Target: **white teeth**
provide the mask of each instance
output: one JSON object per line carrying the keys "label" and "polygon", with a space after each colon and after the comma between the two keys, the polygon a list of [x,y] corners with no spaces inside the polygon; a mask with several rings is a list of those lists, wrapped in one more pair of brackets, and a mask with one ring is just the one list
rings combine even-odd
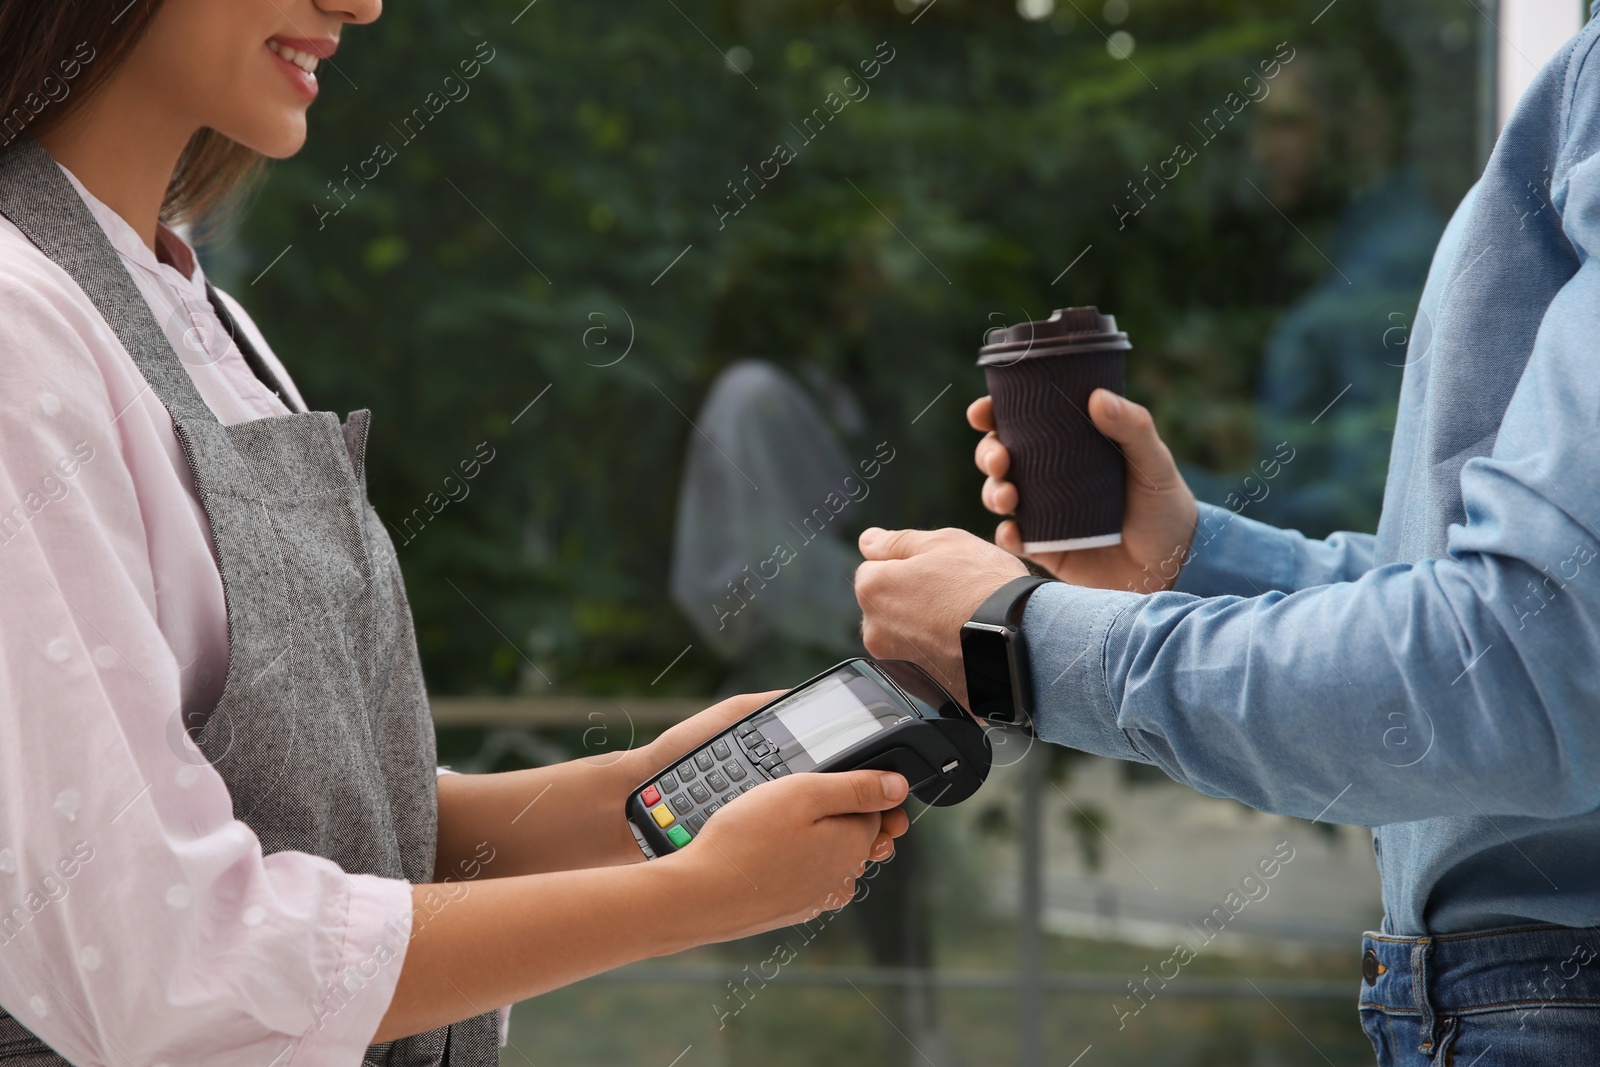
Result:
{"label": "white teeth", "polygon": [[308,74],[314,74],[319,64],[319,58],[310,53],[298,51],[288,46],[280,44],[276,39],[270,39],[267,43],[269,48],[281,57],[299,67]]}

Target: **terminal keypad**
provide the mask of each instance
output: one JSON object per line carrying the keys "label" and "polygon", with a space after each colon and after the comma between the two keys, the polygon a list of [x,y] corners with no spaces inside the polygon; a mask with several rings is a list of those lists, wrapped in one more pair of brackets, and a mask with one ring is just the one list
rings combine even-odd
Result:
{"label": "terminal keypad", "polygon": [[681,847],[698,834],[714,813],[761,782],[790,773],[777,754],[777,746],[764,737],[759,730],[746,722],[728,734],[722,735],[641,790],[639,796],[654,821],[676,847]]}

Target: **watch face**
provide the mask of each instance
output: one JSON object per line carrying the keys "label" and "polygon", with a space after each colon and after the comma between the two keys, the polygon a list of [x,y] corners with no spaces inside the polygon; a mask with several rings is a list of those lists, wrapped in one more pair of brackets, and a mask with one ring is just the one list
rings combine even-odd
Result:
{"label": "watch face", "polygon": [[969,710],[980,719],[1007,724],[1015,723],[1018,717],[1011,683],[1010,652],[1012,633],[1008,628],[969,621],[960,632]]}

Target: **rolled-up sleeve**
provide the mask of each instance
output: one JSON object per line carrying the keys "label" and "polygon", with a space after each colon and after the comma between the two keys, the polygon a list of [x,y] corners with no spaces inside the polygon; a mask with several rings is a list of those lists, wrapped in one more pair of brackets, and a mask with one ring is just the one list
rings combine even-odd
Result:
{"label": "rolled-up sleeve", "polygon": [[0,284],[0,1005],[74,1064],[358,1065],[392,999],[411,929],[411,891],[404,881],[348,874],[330,860],[294,851],[263,855],[256,834],[234,816],[227,786],[182,730],[179,663],[159,624],[160,607],[135,485],[124,456],[118,416],[77,324],[50,302]]}

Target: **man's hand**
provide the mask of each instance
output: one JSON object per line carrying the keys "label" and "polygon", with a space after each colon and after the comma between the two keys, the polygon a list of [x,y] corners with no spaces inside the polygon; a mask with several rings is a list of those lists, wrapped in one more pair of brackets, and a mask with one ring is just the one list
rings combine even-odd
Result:
{"label": "man's hand", "polygon": [[[1123,537],[1119,545],[1074,551],[1041,553],[1031,558],[1055,576],[1076,585],[1148,593],[1170,589],[1187,555],[1197,524],[1197,506],[1193,494],[1184,482],[1166,445],[1161,441],[1148,409],[1100,388],[1090,395],[1088,413],[1099,431],[1119,445],[1126,459],[1126,486]],[[998,515],[1014,514],[1018,500],[1017,487],[1006,480],[1010,456],[996,434],[991,398],[984,396],[973,402],[966,413],[973,428],[985,432],[976,449],[975,464],[987,477],[980,494],[985,507]],[[1024,550],[1016,522],[1008,518],[998,525],[995,541],[1003,549],[1021,555]]]}
{"label": "man's hand", "polygon": [[1029,572],[1017,557],[960,529],[887,531],[875,528],[862,532],[858,544],[866,560],[858,569],[854,588],[863,613],[863,640],[868,651],[877,658],[911,660],[926,670],[965,705],[967,699],[960,643],[960,628],[984,601],[1006,582]]}

